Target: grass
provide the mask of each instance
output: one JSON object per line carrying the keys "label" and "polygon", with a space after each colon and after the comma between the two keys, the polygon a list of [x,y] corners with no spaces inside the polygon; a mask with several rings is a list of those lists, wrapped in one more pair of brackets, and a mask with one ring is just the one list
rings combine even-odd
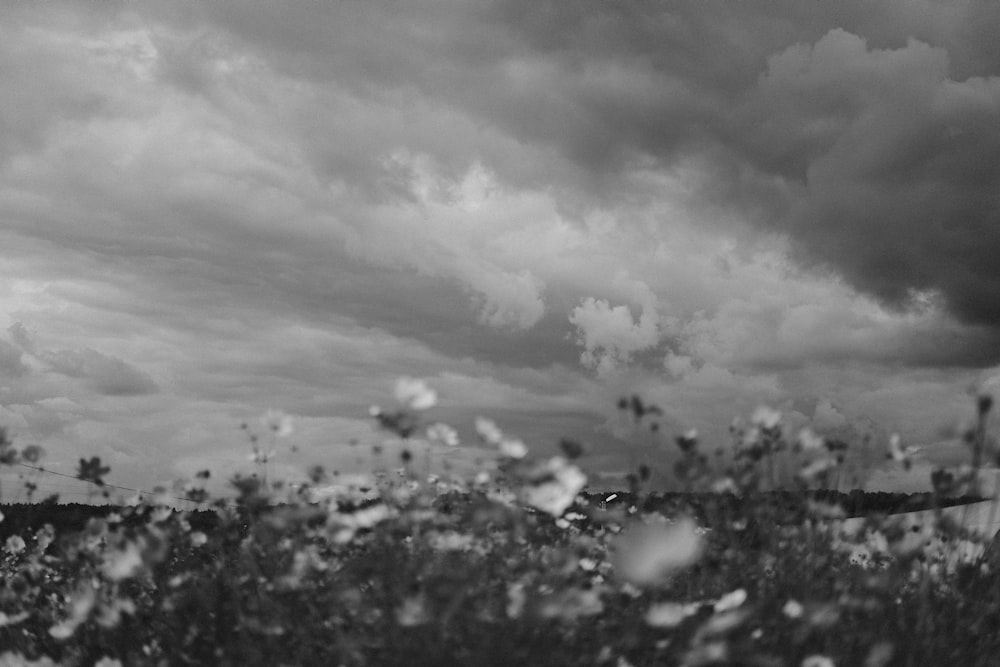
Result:
{"label": "grass", "polygon": [[[957,564],[924,548],[934,538],[956,546],[977,539],[939,510],[915,531],[895,517],[872,513],[845,536],[839,518],[847,512],[809,490],[823,487],[844,461],[844,444],[815,437],[789,438],[775,412],[760,411],[734,437],[733,455],[719,462],[706,456],[694,433],[679,437],[678,477],[696,502],[650,503],[642,491],[649,470],[636,470],[626,503],[583,493],[585,478],[575,463],[583,448],[566,441],[562,456],[537,458],[487,419],[476,424],[481,438],[501,454],[497,471],[467,479],[417,475],[404,455],[400,472],[353,479],[313,470],[310,484],[288,487],[267,478],[267,456],[258,456],[259,474],[233,480],[236,500],[204,500],[218,518],[208,523],[154,502],[138,502],[89,521],[83,530],[59,532],[49,525],[7,538],[0,568],[0,664],[75,665],[610,665],[743,665],[778,666],[993,665],[1000,650],[1000,579],[991,552]],[[423,429],[422,414],[433,402],[424,384],[409,380],[398,393],[399,411],[372,410],[373,419],[397,437],[410,438]],[[978,493],[976,468],[938,473],[936,498]],[[797,462],[796,488],[781,496],[767,495],[778,459]],[[967,439],[979,466],[987,457],[986,419],[993,402],[979,400],[979,425]],[[80,476],[99,483],[108,470],[94,459],[81,460]],[[3,437],[0,461],[15,464],[24,453]],[[290,434],[289,423],[271,414],[273,436]],[[861,564],[851,557],[856,544],[867,544],[871,557]],[[908,453],[895,442],[888,452],[906,466]],[[431,426],[447,448],[453,440],[441,424]]]}

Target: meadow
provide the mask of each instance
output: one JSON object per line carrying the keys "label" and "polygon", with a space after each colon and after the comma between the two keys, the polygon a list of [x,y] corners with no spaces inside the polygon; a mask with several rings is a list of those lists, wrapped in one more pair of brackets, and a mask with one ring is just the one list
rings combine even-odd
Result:
{"label": "meadow", "polygon": [[[848,496],[821,491],[844,463],[850,445],[809,432],[789,433],[777,411],[761,408],[733,432],[729,457],[714,457],[693,431],[677,437],[676,477],[686,493],[663,498],[646,492],[649,470],[640,466],[621,493],[593,494],[578,463],[585,447],[567,439],[558,456],[535,456],[530,447],[488,419],[476,420],[477,437],[496,452],[498,463],[468,478],[445,472],[429,476],[404,450],[397,467],[359,476],[313,468],[306,484],[287,484],[269,477],[270,445],[292,434],[291,422],[281,414],[267,414],[263,434],[249,438],[258,473],[231,479],[235,497],[214,499],[199,495],[195,479],[188,490],[200,503],[198,513],[175,510],[166,498],[138,499],[71,528],[49,524],[6,532],[0,565],[0,665],[529,665],[686,666],[715,665],[796,666],[995,665],[1000,654],[1000,553],[946,505],[982,498],[978,472],[994,454],[986,425],[993,399],[977,397],[978,422],[964,435],[974,465],[934,472],[934,488],[917,515],[851,507]],[[443,449],[459,445],[449,425],[425,422],[436,395],[420,380],[401,379],[393,410],[372,407],[371,418],[394,439],[427,438]],[[0,463],[40,462],[41,454],[2,437]],[[795,483],[781,494],[770,493],[777,459],[795,463]],[[81,460],[78,475],[100,488],[109,470],[94,458]],[[913,452],[895,437],[884,445],[895,465],[908,466]],[[641,422],[647,407],[635,396],[618,406]]]}

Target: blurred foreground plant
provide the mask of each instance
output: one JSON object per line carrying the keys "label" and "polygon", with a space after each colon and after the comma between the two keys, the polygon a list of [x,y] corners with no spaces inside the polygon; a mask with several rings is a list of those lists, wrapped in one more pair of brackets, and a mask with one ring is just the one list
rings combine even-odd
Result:
{"label": "blurred foreground plant", "polygon": [[[87,523],[83,531],[59,533],[49,525],[9,538],[0,561],[0,664],[129,665],[405,665],[778,665],[824,667],[831,665],[992,664],[1000,648],[1000,585],[982,540],[938,506],[928,521],[875,515],[846,520],[844,508],[810,493],[827,484],[844,463],[846,445],[804,429],[793,437],[785,431],[780,412],[764,407],[733,427],[734,449],[728,458],[709,457],[693,430],[678,437],[676,475],[691,494],[667,506],[654,494],[639,493],[651,474],[647,466],[634,471],[629,491],[587,496],[583,444],[564,440],[557,456],[541,455],[490,419],[477,418],[474,431],[496,460],[469,475],[415,470],[412,449],[446,452],[460,445],[457,429],[440,422],[424,423],[438,396],[423,380],[404,378],[395,387],[396,408],[370,410],[377,425],[403,444],[398,462],[353,475],[312,468],[305,483],[293,485],[268,480],[266,440],[292,436],[292,420],[274,411],[261,420],[267,435],[250,439],[259,474],[233,478],[236,498],[211,501],[211,512],[177,511],[160,499],[140,500]],[[979,398],[970,470],[939,471],[934,485],[939,491],[978,490],[978,469],[990,456],[986,421],[992,402]],[[793,463],[794,493],[769,497],[782,465]],[[101,484],[110,472],[98,459],[81,459],[80,477]],[[639,422],[661,412],[633,396],[621,403]],[[905,466],[914,452],[894,437],[885,444],[888,457]],[[27,456],[3,434],[0,458],[8,466]]]}

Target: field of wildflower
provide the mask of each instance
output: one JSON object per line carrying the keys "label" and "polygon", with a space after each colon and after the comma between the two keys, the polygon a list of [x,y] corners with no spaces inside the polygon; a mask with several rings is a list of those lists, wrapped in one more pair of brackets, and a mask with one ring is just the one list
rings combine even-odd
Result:
{"label": "field of wildflower", "polygon": [[[269,478],[262,437],[250,438],[259,472],[231,480],[236,497],[214,499],[198,495],[200,513],[177,511],[163,499],[137,499],[70,531],[44,525],[7,536],[0,563],[0,665],[432,665],[783,666],[996,665],[1000,659],[1000,560],[987,540],[944,509],[946,498],[980,496],[978,469],[994,454],[986,425],[993,401],[986,395],[977,398],[979,422],[965,435],[975,466],[935,472],[931,507],[916,520],[907,514],[848,517],[843,506],[812,490],[824,488],[845,460],[845,443],[783,428],[780,413],[762,407],[734,434],[730,456],[710,457],[694,431],[677,437],[676,477],[687,493],[662,504],[644,491],[649,469],[636,469],[621,493],[588,493],[580,443],[563,441],[560,455],[541,457],[490,419],[476,420],[478,438],[496,451],[497,464],[469,477],[418,472],[405,448],[396,468],[353,476],[314,468],[308,484],[289,485]],[[437,396],[423,381],[405,378],[396,385],[396,408],[371,410],[371,418],[394,439],[425,438],[443,449],[459,445],[454,428],[425,419]],[[777,500],[766,494],[775,458],[795,461],[797,482]],[[12,465],[42,456],[2,437],[0,463]],[[109,470],[94,458],[80,460],[79,477],[100,486]],[[907,466],[913,451],[893,437],[884,447],[897,466]],[[276,412],[266,419],[272,440],[292,434],[291,421]],[[634,396],[618,406],[642,419],[648,408]]]}

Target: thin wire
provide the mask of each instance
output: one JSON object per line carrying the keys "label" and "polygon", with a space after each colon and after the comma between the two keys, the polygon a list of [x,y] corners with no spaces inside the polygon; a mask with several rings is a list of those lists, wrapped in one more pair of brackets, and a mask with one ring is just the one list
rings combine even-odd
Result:
{"label": "thin wire", "polygon": [[[116,489],[149,495],[159,495],[153,493],[129,487],[114,484],[106,482],[99,484],[92,480],[84,479],[80,477],[59,472],[47,469],[43,467],[35,466],[19,462],[16,465],[35,470],[45,473],[59,476],[94,485],[99,488],[110,487]],[[167,495],[168,498],[201,504],[199,501],[189,498]]]}

